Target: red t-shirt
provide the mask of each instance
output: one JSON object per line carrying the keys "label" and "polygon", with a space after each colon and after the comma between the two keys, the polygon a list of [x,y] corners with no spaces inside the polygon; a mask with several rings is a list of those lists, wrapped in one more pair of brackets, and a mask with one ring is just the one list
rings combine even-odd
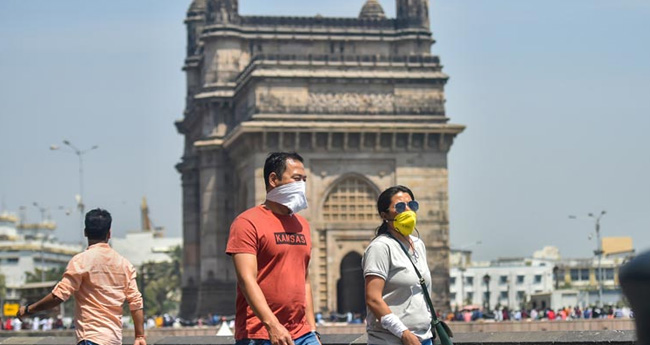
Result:
{"label": "red t-shirt", "polygon": [[[257,281],[271,310],[295,340],[311,330],[306,318],[306,306],[305,281],[311,254],[311,244],[310,229],[306,220],[298,215],[277,215],[263,205],[244,211],[232,223],[226,251],[227,254],[246,253],[257,255],[258,271]],[[235,339],[269,339],[268,333],[259,319],[253,312],[238,286],[236,301]]]}

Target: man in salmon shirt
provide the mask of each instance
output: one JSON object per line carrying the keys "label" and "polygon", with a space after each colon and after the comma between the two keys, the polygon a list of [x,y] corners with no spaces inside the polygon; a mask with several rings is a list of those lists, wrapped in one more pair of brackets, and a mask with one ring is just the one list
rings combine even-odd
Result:
{"label": "man in salmon shirt", "polygon": [[319,335],[316,330],[311,287],[308,275],[308,269],[311,252],[311,241],[309,223],[296,213],[308,207],[305,192],[306,175],[302,157],[296,153],[276,152],[267,157],[264,168],[264,176],[267,195],[264,203],[247,210],[240,215],[232,222],[226,253],[231,255],[238,278],[236,306],[235,331],[236,345],[320,345]]}
{"label": "man in salmon shirt", "polygon": [[111,248],[108,243],[111,233],[112,218],[108,211],[100,209],[93,209],[86,214],[84,235],[88,238],[88,246],[85,251],[76,255],[71,259],[61,280],[54,288],[52,292],[37,302],[23,306],[19,310],[17,316],[19,318],[53,308],[68,299],[73,294],[75,298],[75,329],[78,345],[122,345],[122,307],[125,301],[128,302],[135,328],[135,338],[134,345],[146,345],[144,326],[143,301],[136,282],[136,271],[133,265]]}

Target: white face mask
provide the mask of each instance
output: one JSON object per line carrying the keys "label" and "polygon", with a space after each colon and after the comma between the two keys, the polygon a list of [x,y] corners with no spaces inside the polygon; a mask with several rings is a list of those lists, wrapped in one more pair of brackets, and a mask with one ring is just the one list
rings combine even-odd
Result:
{"label": "white face mask", "polygon": [[291,213],[296,213],[308,207],[306,196],[306,183],[303,181],[297,181],[277,187],[267,193],[266,199],[283,205],[290,209]]}

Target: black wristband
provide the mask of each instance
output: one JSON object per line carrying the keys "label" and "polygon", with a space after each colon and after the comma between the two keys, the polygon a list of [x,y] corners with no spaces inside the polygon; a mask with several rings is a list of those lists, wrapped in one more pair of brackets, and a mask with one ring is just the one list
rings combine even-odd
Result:
{"label": "black wristband", "polygon": [[29,310],[30,303],[29,303],[25,305],[25,315],[29,315],[31,314]]}
{"label": "black wristband", "polygon": [[312,333],[313,333],[317,336],[320,341],[321,338],[321,334],[317,331],[312,331]]}

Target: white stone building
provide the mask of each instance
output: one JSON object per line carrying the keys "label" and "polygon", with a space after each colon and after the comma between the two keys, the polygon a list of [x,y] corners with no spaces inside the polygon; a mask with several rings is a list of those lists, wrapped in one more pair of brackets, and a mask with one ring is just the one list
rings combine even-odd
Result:
{"label": "white stone building", "polygon": [[[519,309],[525,303],[527,308],[558,308],[568,306],[576,306],[584,307],[601,303],[615,305],[623,299],[618,279],[618,270],[631,256],[606,256],[600,260],[600,266],[598,258],[562,259],[557,248],[549,246],[534,253],[532,258],[499,259],[488,262],[471,262],[471,251],[463,250],[452,250],[450,257],[450,301],[452,308],[470,305],[486,306],[488,287],[484,281],[485,275],[489,276],[489,306],[493,309],[496,305],[505,306],[511,309]],[[599,285],[602,285],[602,298],[599,294]],[[599,265],[602,272],[602,281],[599,272]]]}
{"label": "white stone building", "polygon": [[[473,263],[464,267],[460,266],[452,267],[450,271],[450,303],[453,309],[457,306],[460,310],[463,306],[470,305],[486,306],[489,290],[489,305],[492,309],[497,305],[506,306],[510,309],[519,309],[522,304],[527,302],[532,294],[550,291],[553,289],[553,263],[549,261],[525,258],[519,259],[501,259],[490,262],[480,263]],[[485,276],[489,277],[489,285],[485,281]]]}
{"label": "white stone building", "polygon": [[82,250],[81,245],[60,243],[52,236],[56,226],[54,222],[48,221],[32,224],[19,223],[17,217],[4,212],[0,217],[0,273],[4,275],[7,288],[6,301],[16,301],[20,299],[20,289],[26,282],[27,272],[34,272],[37,268],[43,270],[65,267],[70,259]]}
{"label": "white stone building", "polygon": [[139,232],[127,233],[124,238],[111,238],[110,243],[113,248],[135,266],[139,267],[146,262],[160,262],[171,261],[169,254],[177,246],[182,246],[182,237],[157,237],[154,232],[148,231]]}

